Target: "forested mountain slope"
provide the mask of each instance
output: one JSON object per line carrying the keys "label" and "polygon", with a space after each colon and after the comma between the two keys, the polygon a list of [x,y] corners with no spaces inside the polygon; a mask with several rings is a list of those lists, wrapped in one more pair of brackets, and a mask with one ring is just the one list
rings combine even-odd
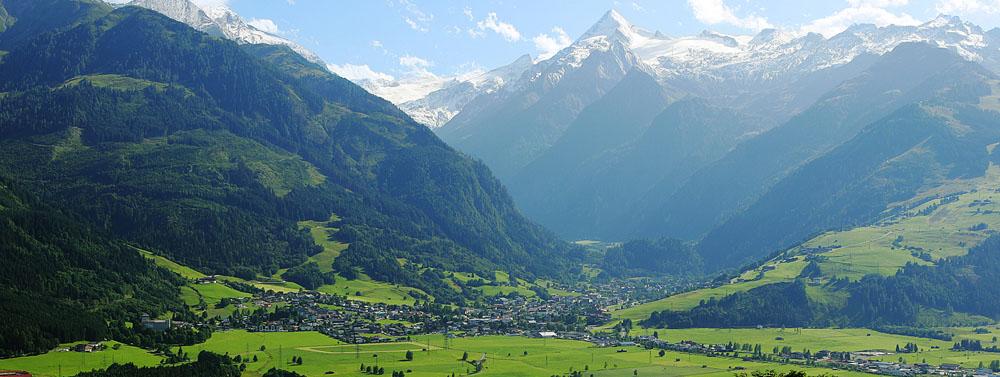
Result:
{"label": "forested mountain slope", "polygon": [[156,316],[171,311],[181,320],[188,311],[176,296],[181,280],[170,272],[155,267],[131,248],[82,222],[79,217],[49,206],[23,189],[10,186],[8,182],[0,182],[0,254],[4,259],[0,271],[0,356],[9,356],[23,353],[48,351],[62,341],[83,339],[98,340],[126,330],[126,321],[137,321],[141,312]]}
{"label": "forested mountain slope", "polygon": [[483,165],[456,152],[390,104],[283,47],[238,45],[197,31],[157,13],[136,7],[111,8],[97,1],[76,0],[5,0],[2,5],[13,21],[0,35],[0,49],[8,52],[0,62],[0,176],[33,193],[54,208],[73,213],[99,231],[207,272],[249,277],[270,276],[279,269],[298,265],[320,250],[296,223],[301,220],[326,220],[336,213],[343,220],[338,235],[351,244],[335,264],[345,272],[361,271],[376,279],[449,294],[445,300],[460,300],[442,280],[422,273],[424,267],[475,272],[511,271],[526,276],[562,276],[573,267],[569,246],[519,215],[504,188]]}

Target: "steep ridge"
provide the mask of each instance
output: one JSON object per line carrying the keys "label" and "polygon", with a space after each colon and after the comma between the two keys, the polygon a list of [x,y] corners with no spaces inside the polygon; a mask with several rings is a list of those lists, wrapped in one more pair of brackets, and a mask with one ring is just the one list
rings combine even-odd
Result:
{"label": "steep ridge", "polygon": [[[825,95],[815,104],[786,123],[740,145],[721,159],[696,173],[662,204],[641,205],[636,208],[652,208],[638,216],[639,234],[670,232],[672,236],[691,239],[698,237],[750,205],[761,195],[799,166],[856,135],[863,127],[903,106],[933,97],[936,93],[924,83],[940,72],[967,62],[948,50],[920,43],[913,43],[899,46],[857,77],[847,81]],[[660,199],[652,196],[653,203]]]}
{"label": "steep ridge", "polygon": [[[352,245],[337,261],[341,272],[362,271],[371,277],[441,293],[444,302],[462,299],[439,279],[421,274],[421,267],[438,267],[456,271],[509,270],[524,276],[560,276],[570,268],[568,246],[518,214],[504,188],[484,166],[458,154],[391,104],[312,63],[283,46],[243,45],[216,38],[139,7],[97,8],[92,22],[79,21],[13,44],[0,69],[0,90],[20,89],[2,97],[3,174],[25,184],[55,206],[80,213],[104,231],[207,272],[246,276],[271,276],[277,269],[297,265],[317,250],[309,236],[296,228],[298,219],[327,220],[333,212],[343,217],[340,234]],[[12,32],[47,14],[18,6]]]}
{"label": "steep ridge", "polygon": [[580,39],[548,60],[533,66],[517,81],[507,86],[500,92],[480,97],[470,103],[451,121],[437,132],[446,142],[483,160],[500,177],[510,177],[540,155],[559,139],[568,127],[584,108],[605,95],[639,63],[636,56],[629,51],[626,31],[631,28],[617,12],[611,11]]}
{"label": "steep ridge", "polygon": [[141,7],[153,10],[208,34],[229,39],[241,44],[263,44],[285,46],[290,48],[313,63],[322,63],[322,59],[317,55],[299,44],[285,38],[268,33],[249,24],[231,9],[223,5],[218,5],[208,9],[202,9],[189,0],[132,0],[128,5]]}
{"label": "steep ridge", "polygon": [[957,60],[953,66],[927,78],[918,90],[935,94],[918,105],[907,105],[864,129],[858,136],[803,166],[777,184],[745,211],[708,234],[699,247],[707,258],[717,257],[721,260],[745,260],[786,248],[803,241],[808,236],[827,229],[840,229],[870,223],[891,203],[911,198],[918,192],[955,179],[967,179],[984,175],[991,157],[986,148],[1000,139],[1000,128],[996,128],[998,118],[991,111],[978,109],[979,98],[991,94],[990,80],[996,79],[993,74],[977,65]]}
{"label": "steep ridge", "polygon": [[[841,230],[824,232],[736,275],[724,286],[692,292],[649,305],[656,308],[646,325],[675,327],[756,326],[950,326],[997,317],[996,294],[990,282],[995,279],[997,238],[994,230],[1000,223],[995,207],[998,179],[994,146],[1000,138],[1000,113],[975,101],[985,92],[983,84],[996,81],[995,76],[980,67],[951,73],[962,80],[939,98],[904,107],[869,126],[851,140],[803,167],[776,187],[759,204],[775,202],[779,196],[792,204],[787,212],[765,214],[757,205],[745,213],[761,222],[785,226],[791,221]],[[764,314],[775,304],[796,307],[796,317],[768,317]],[[759,232],[760,238],[743,241],[755,246],[774,233],[765,226],[746,231]],[[703,298],[691,306],[675,305],[684,296]],[[747,225],[752,219],[743,218],[719,229]],[[782,289],[784,297],[800,297],[793,302],[782,303],[783,298],[770,293]],[[739,258],[739,255],[715,254],[714,258]],[[872,224],[852,227],[858,223]]]}
{"label": "steep ridge", "polygon": [[586,223],[609,219],[607,206],[612,206],[621,201],[612,190],[618,188],[625,190],[621,181],[605,181],[606,175],[621,167],[605,160],[615,157],[611,151],[625,147],[642,135],[648,125],[668,103],[668,95],[649,74],[639,70],[633,70],[605,96],[585,109],[559,140],[541,156],[509,180],[511,190],[516,200],[528,215],[559,233],[571,237],[587,236],[592,226]]}

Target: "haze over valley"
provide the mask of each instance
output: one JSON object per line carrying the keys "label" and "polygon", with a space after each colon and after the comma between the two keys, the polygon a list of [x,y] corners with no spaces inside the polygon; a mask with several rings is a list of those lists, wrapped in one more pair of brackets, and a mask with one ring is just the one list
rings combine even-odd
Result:
{"label": "haze over valley", "polygon": [[802,4],[779,0],[736,0],[542,2],[151,0],[0,0],[0,257],[0,376],[440,376],[697,376],[780,377],[885,375],[1000,376],[1000,176],[1000,4],[993,0],[856,0]]}

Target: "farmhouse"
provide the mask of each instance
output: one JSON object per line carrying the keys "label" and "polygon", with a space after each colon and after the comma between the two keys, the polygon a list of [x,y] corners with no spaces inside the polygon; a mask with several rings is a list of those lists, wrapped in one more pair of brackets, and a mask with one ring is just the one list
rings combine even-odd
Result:
{"label": "farmhouse", "polygon": [[554,338],[558,336],[559,335],[555,332],[549,331],[537,331],[532,334],[532,337],[539,338]]}
{"label": "farmhouse", "polygon": [[73,346],[72,350],[75,352],[84,352],[88,353],[100,351],[104,349],[104,345],[101,343],[81,343]]}

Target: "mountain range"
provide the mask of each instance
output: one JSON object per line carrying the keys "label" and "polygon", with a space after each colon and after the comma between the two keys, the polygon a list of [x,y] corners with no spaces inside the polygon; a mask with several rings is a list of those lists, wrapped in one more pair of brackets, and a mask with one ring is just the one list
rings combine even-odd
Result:
{"label": "mountain range", "polygon": [[[987,31],[954,17],[942,16],[918,26],[890,26],[856,25],[832,37],[767,29],[754,36],[731,36],[710,32],[688,37],[669,37],[634,26],[613,10],[608,13],[571,45],[549,59],[534,63],[519,79],[492,93],[479,95],[436,132],[449,144],[484,161],[506,184],[525,213],[566,238],[627,239],[673,237],[699,242],[702,254],[731,267],[804,241],[805,236],[833,227],[869,222],[881,201],[862,215],[836,216],[854,210],[846,199],[815,209],[808,216],[836,218],[839,222],[790,220],[784,223],[762,221],[762,214],[790,213],[794,205],[775,191],[792,183],[799,171],[855,137],[872,124],[904,107],[941,100],[943,93],[972,100],[990,94],[988,78],[971,83],[969,77],[987,77],[1000,67],[1000,30]],[[917,193],[913,183],[896,180],[902,187],[879,187],[894,192],[893,198]],[[734,224],[752,221],[753,229]],[[799,185],[782,193],[805,189]]]}

